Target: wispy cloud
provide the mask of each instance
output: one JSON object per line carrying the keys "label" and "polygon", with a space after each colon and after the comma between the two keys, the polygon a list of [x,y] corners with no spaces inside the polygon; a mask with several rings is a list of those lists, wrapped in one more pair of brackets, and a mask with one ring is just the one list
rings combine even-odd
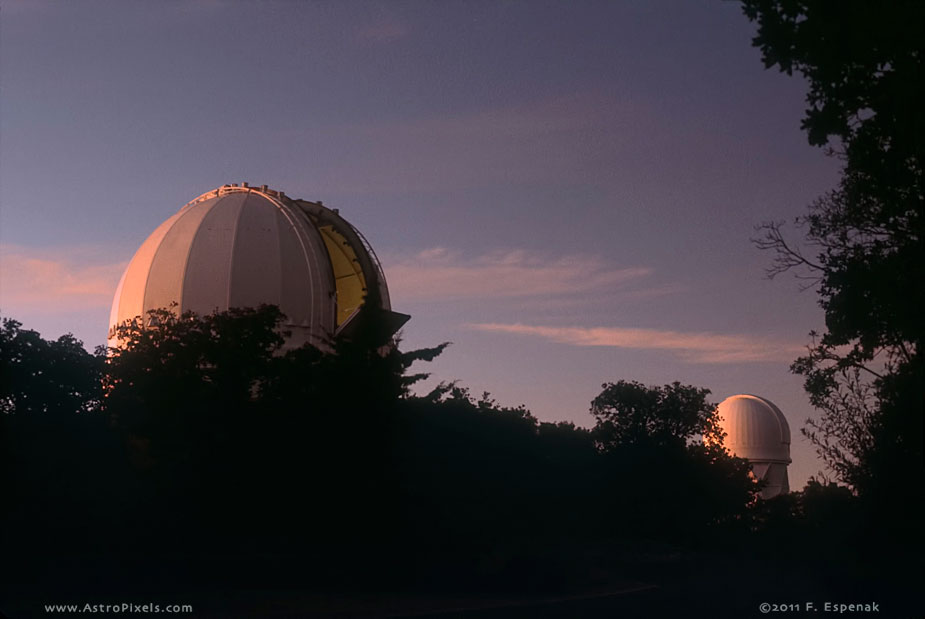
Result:
{"label": "wispy cloud", "polygon": [[82,309],[109,307],[120,276],[127,263],[111,261],[98,250],[91,248],[43,249],[4,244],[0,249],[0,307],[5,312],[31,311],[49,313]]}
{"label": "wispy cloud", "polygon": [[431,248],[413,255],[386,260],[386,272],[392,296],[404,302],[454,300],[467,298],[480,299],[544,296],[611,291],[650,274],[652,270],[646,267],[617,268],[594,256],[568,256],[551,258],[520,250],[497,251],[470,258],[444,248]]}
{"label": "wispy cloud", "polygon": [[711,364],[773,361],[780,362],[792,360],[803,349],[802,345],[754,336],[707,333],[689,333],[666,330],[631,328],[599,327],[571,327],[537,326],[519,324],[479,323],[465,326],[480,331],[540,337],[551,341],[579,346],[598,346],[644,350],[662,350],[672,352],[682,359],[690,362]]}
{"label": "wispy cloud", "polygon": [[408,25],[396,19],[383,19],[383,20],[362,26],[355,33],[356,38],[362,41],[377,43],[387,43],[404,38],[410,33],[410,29]]}

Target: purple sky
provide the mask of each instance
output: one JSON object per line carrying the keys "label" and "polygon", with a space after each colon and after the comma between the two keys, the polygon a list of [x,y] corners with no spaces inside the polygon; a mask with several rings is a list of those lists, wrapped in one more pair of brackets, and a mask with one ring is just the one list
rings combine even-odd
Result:
{"label": "purple sky", "polygon": [[823,321],[812,292],[801,293],[794,279],[765,280],[763,270],[770,258],[749,243],[754,225],[766,219],[791,219],[837,180],[837,163],[808,145],[798,126],[804,109],[804,81],[764,69],[749,41],[754,31],[735,2],[257,2],[206,0],[187,2],[5,2],[0,6],[0,309],[50,338],[71,330],[89,346],[105,342],[109,307],[120,272],[149,232],[189,200],[224,183],[250,181],[337,208],[369,238],[384,264],[396,310],[414,315],[405,330],[406,348],[455,342],[432,366],[435,381],[457,379],[477,393],[487,389],[504,405],[524,404],[543,420],[570,420],[590,426],[589,403],[607,380],[630,379],[659,385],[676,380],[712,389],[716,402],[735,393],[754,393],[775,401],[789,418],[794,436],[791,484],[797,489],[822,466],[798,431],[812,411],[789,363]]}

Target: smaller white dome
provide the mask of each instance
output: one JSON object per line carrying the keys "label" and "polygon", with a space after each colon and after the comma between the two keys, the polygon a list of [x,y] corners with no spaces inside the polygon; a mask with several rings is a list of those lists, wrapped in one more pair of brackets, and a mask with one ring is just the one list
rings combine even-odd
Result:
{"label": "smaller white dome", "polygon": [[761,462],[790,464],[791,460],[790,455],[790,446],[791,438],[789,426],[785,417],[778,407],[768,400],[754,395],[743,394],[729,397],[719,404],[718,411],[721,429],[725,432],[724,446],[735,456],[747,459],[752,463]]}

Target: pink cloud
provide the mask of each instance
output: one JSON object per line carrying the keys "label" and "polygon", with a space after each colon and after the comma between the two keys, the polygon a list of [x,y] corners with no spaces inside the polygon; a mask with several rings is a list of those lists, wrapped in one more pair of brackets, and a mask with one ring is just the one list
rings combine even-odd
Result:
{"label": "pink cloud", "polygon": [[27,310],[35,312],[50,313],[80,309],[106,308],[110,306],[115,289],[127,262],[114,262],[90,248],[54,249],[41,249],[10,245],[0,246],[0,306],[5,314]]}
{"label": "pink cloud", "polygon": [[410,256],[386,261],[386,272],[392,297],[403,302],[501,298],[560,295],[609,291],[649,275],[652,269],[644,267],[616,268],[595,257],[587,256],[570,256],[551,258],[520,250],[512,250],[493,252],[470,258],[444,248],[431,248]]}
{"label": "pink cloud", "polygon": [[796,354],[804,350],[804,346],[755,336],[706,333],[688,333],[666,330],[631,328],[597,327],[567,327],[535,326],[519,324],[482,323],[466,325],[470,328],[481,331],[540,337],[554,342],[582,346],[598,346],[647,350],[659,350],[668,351],[687,361],[698,363],[733,363],[770,361],[783,362],[792,360]]}

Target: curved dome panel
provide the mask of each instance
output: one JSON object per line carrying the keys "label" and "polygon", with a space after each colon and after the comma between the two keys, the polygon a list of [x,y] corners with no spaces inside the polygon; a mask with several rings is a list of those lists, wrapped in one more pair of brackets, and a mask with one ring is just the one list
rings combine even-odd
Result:
{"label": "curved dome panel", "polygon": [[[292,333],[286,347],[296,347],[306,343],[320,344],[368,305],[394,316],[407,317],[389,312],[387,289],[377,260],[355,229],[335,212],[316,203],[290,199],[280,192],[244,186],[229,185],[202,195],[161,224],[139,248],[123,275],[115,294],[110,319],[110,328],[154,309],[173,307],[174,311],[204,314],[236,307],[254,307],[264,304],[278,305],[286,317],[286,328]],[[374,287],[376,294],[368,294],[367,281]],[[118,344],[110,337],[110,345]]]}
{"label": "curved dome panel", "polygon": [[717,406],[721,428],[726,434],[724,444],[731,453],[754,462],[768,462],[789,463],[791,438],[789,426],[785,417],[778,407],[766,399],[757,396],[744,394],[729,397]]}

